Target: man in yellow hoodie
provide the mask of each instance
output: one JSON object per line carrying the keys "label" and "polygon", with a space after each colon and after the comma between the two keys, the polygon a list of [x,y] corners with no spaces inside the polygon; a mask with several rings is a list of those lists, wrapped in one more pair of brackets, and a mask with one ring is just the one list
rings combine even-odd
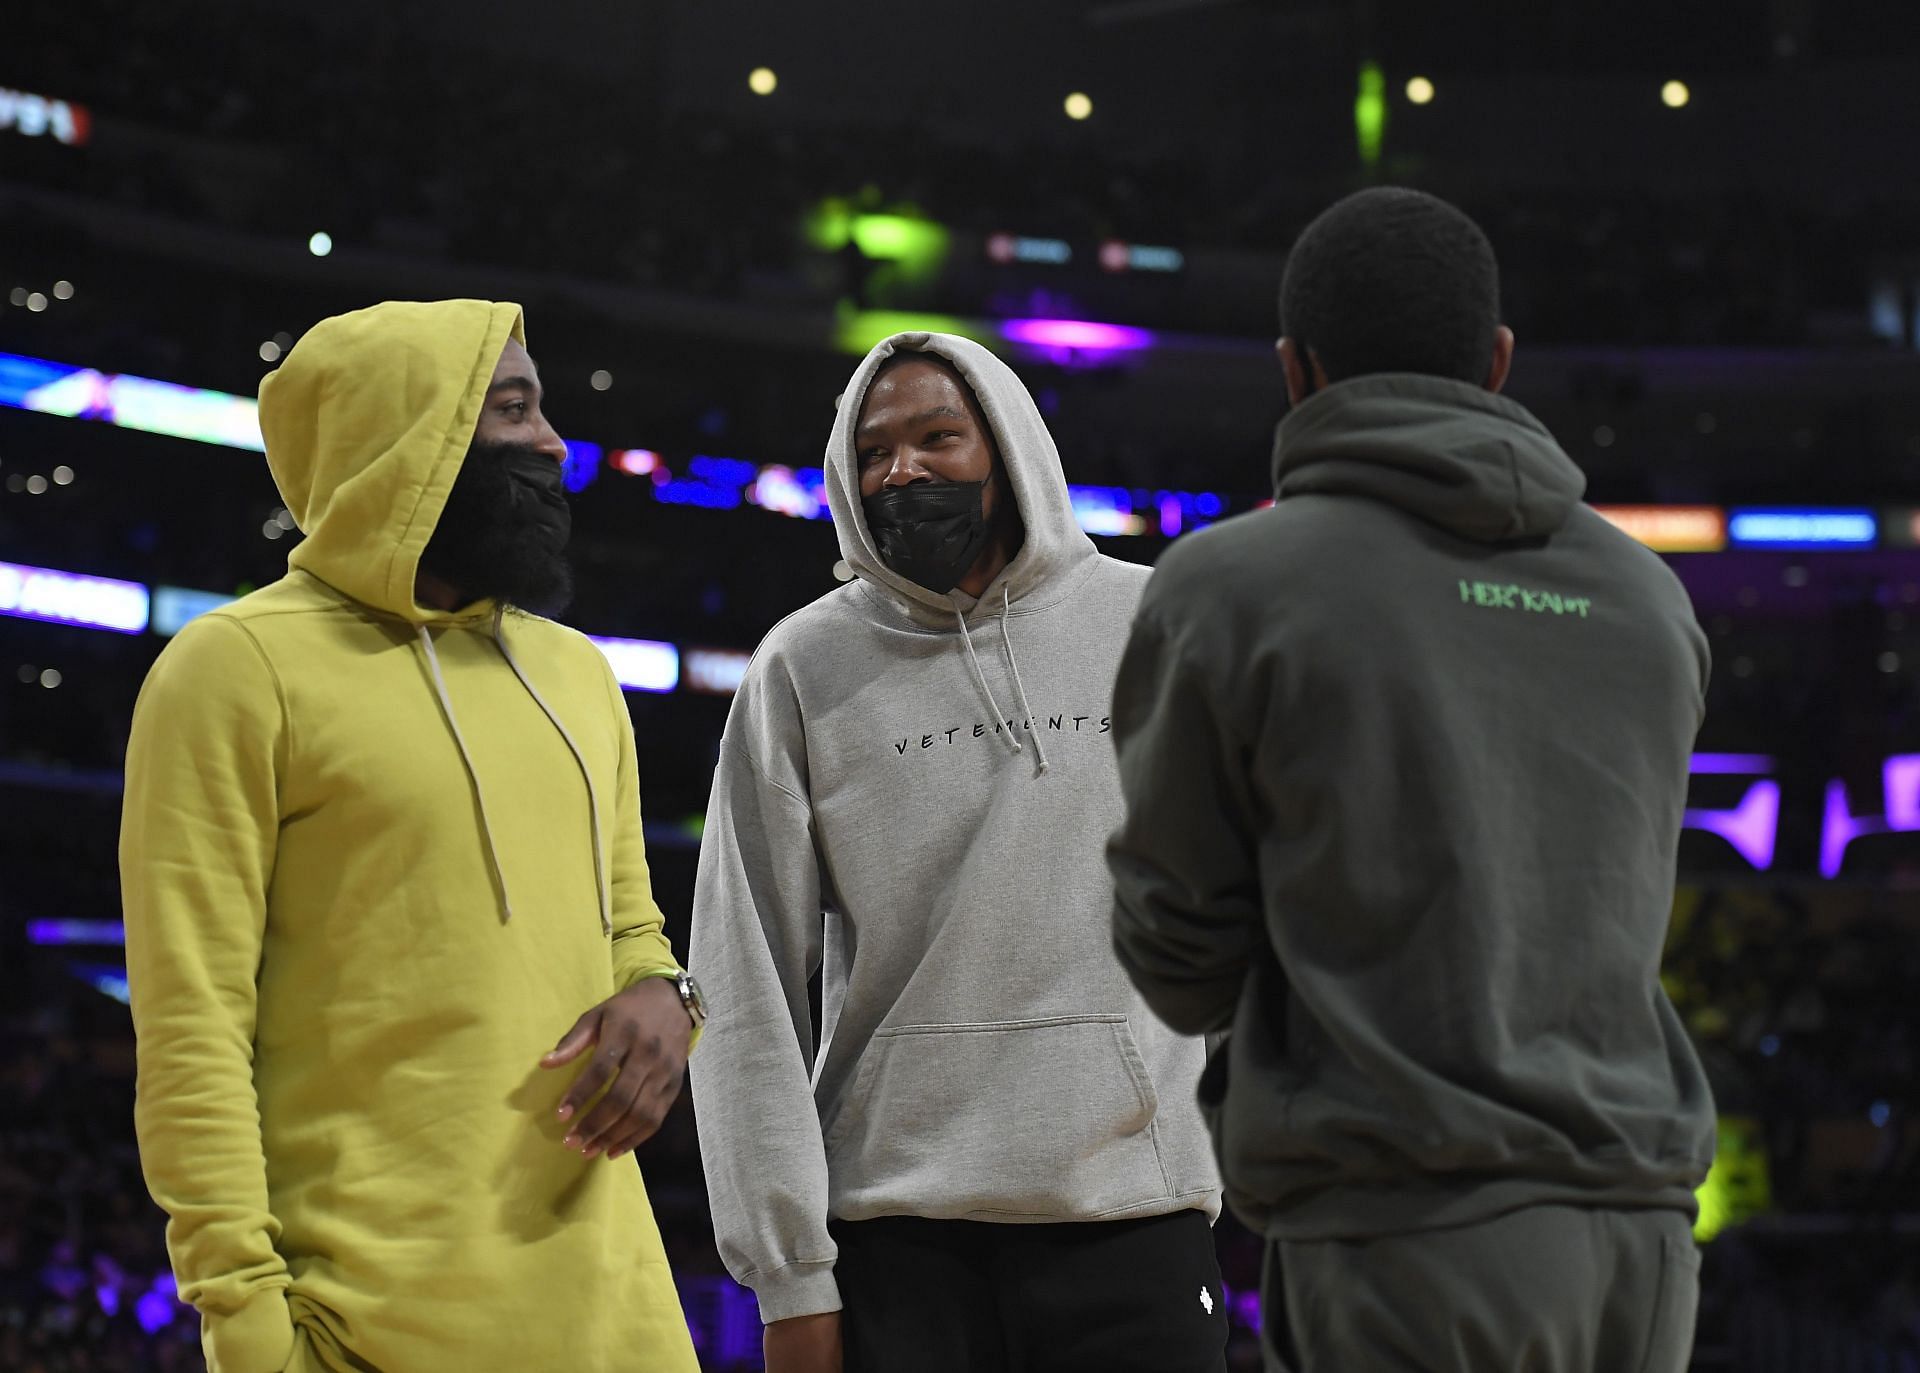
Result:
{"label": "man in yellow hoodie", "polygon": [[675,1097],[703,1007],[664,937],[643,850],[633,737],[616,679],[588,640],[523,608],[565,599],[567,510],[558,479],[565,448],[544,417],[516,306],[478,301],[385,304],[319,323],[261,386],[260,416],[274,480],[306,535],[282,580],[192,623],[164,651],[143,688],[129,749],[121,860],[139,1070],[136,1114],[146,1178],[163,1208],[181,1295],[199,1309],[211,1373],[381,1373],[693,1372],[696,1361],[639,1170],[622,1156],[653,1130]]}

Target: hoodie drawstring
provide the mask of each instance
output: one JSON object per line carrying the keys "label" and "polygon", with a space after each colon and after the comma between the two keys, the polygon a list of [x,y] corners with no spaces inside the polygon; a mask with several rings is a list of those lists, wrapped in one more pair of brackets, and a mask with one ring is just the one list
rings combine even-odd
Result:
{"label": "hoodie drawstring", "polygon": [[611,936],[610,889],[603,860],[601,810],[592,775],[582,752],[558,715],[545,701],[523,670],[511,651],[503,631],[503,609],[496,607],[493,625],[495,643],[519,681],[557,730],[575,758],[587,786],[592,825],[592,837],[595,873],[603,934]]}
{"label": "hoodie drawstring", "polygon": [[500,895],[503,924],[512,918],[511,901],[489,818],[482,783],[461,731],[445,683],[431,635],[426,625],[416,625],[420,643],[429,666],[439,701],[474,790],[489,864]]}
{"label": "hoodie drawstring", "polygon": [[[955,613],[958,620],[967,654],[971,663],[976,680],[986,699],[997,725],[1005,718],[984,676],[973,645],[964,613],[955,605]],[[1007,737],[1015,753],[1023,753],[1023,747],[1010,727],[1007,731]]]}
{"label": "hoodie drawstring", "polygon": [[[1010,590],[1003,584],[1002,634],[1006,654],[1015,684],[1017,700],[1024,717],[1031,722],[1036,720],[1024,690],[1010,633]],[[1036,721],[1032,735],[1036,756],[1038,773],[1044,775],[1049,768]]]}
{"label": "hoodie drawstring", "polygon": [[[1034,716],[1025,694],[1011,640],[1008,623],[1010,611],[1010,593],[1003,585],[1003,608],[1001,618],[1003,643],[1014,681],[1017,703],[1032,732],[1038,773],[1045,774],[1049,767],[1037,729],[1032,726]],[[964,644],[977,683],[986,699],[997,723],[1005,718],[988,684],[978,660],[964,612],[956,604],[955,609]],[[1014,752],[1018,754],[1025,751],[1014,730],[1009,727],[1006,736]]]}
{"label": "hoodie drawstring", "polygon": [[[512,653],[503,633],[503,611],[496,607],[492,630],[495,644],[521,684],[562,737],[580,767],[588,789],[596,883],[603,934],[611,936],[610,892],[603,859],[601,810],[590,770],[582,753],[566,727],[530,681]],[[512,920],[511,902],[479,774],[463,737],[444,680],[431,634],[425,625],[417,625],[419,640],[430,668],[437,696],[474,790],[488,859],[500,895],[503,923]]]}

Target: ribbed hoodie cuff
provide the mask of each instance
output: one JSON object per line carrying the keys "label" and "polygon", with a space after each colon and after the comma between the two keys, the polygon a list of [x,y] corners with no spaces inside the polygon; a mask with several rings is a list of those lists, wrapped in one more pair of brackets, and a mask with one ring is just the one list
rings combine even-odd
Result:
{"label": "ribbed hoodie cuff", "polygon": [[281,1373],[292,1359],[295,1335],[284,1287],[259,1289],[247,1303],[231,1314],[203,1313],[202,1346],[209,1373]]}
{"label": "ribbed hoodie cuff", "polygon": [[754,1275],[748,1282],[756,1294],[763,1323],[842,1310],[842,1301],[834,1274],[834,1262],[830,1260],[796,1261],[771,1272]]}

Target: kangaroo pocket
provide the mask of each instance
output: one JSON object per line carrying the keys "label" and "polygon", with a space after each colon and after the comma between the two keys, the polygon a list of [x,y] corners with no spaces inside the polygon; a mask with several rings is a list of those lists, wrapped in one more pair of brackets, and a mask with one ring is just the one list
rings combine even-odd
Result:
{"label": "kangaroo pocket", "polygon": [[1156,1096],[1125,1015],[1096,1014],[986,1023],[892,1026],[876,1032],[826,1134],[834,1215],[850,1221],[888,1214],[1018,1220],[1084,1220],[1148,1209],[1172,1194],[1155,1136]]}

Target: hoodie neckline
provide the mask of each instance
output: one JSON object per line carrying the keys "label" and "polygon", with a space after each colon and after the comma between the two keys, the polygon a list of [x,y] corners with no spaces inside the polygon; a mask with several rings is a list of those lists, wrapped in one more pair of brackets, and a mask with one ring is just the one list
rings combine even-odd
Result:
{"label": "hoodie neckline", "polygon": [[1354,378],[1326,388],[1288,413],[1276,430],[1273,460],[1276,500],[1306,495],[1361,496],[1393,505],[1465,539],[1494,544],[1542,538],[1559,529],[1585,492],[1585,477],[1538,419],[1515,401],[1467,383],[1423,374],[1389,373]]}
{"label": "hoodie neckline", "polygon": [[415,601],[411,616],[359,600],[343,589],[334,585],[310,568],[296,566],[289,569],[290,575],[307,579],[343,604],[382,620],[391,621],[411,629],[422,626],[431,630],[452,629],[490,629],[497,616],[519,613],[492,599],[480,600],[454,611],[441,610]]}

